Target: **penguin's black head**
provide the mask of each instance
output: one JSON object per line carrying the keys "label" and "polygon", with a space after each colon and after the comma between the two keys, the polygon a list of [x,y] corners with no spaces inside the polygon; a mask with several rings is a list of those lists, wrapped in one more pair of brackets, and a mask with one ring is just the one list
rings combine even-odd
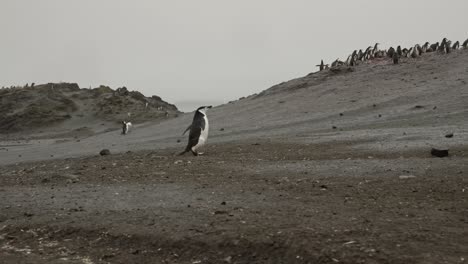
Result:
{"label": "penguin's black head", "polygon": [[205,114],[208,109],[212,108],[212,106],[203,106],[199,107],[196,111],[201,112]]}

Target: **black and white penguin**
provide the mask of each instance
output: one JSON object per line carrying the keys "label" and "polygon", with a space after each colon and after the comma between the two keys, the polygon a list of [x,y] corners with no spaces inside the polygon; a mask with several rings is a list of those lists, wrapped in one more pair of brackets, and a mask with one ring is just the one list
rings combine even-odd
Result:
{"label": "black and white penguin", "polygon": [[459,45],[460,47],[459,41],[456,41],[452,47],[453,50],[455,50],[459,49]]}
{"label": "black and white penguin", "polygon": [[132,125],[132,123],[130,122],[122,121],[122,134],[124,134],[124,135],[128,133]]}
{"label": "black and white penguin", "polygon": [[315,66],[319,67],[319,71],[321,71],[325,69],[325,65],[323,61],[324,60],[321,60],[321,64]]}
{"label": "black and white penguin", "polygon": [[208,138],[209,124],[206,111],[213,106],[203,106],[198,108],[195,112],[192,123],[184,132],[183,135],[190,129],[188,143],[184,151],[178,155],[182,155],[189,151],[196,156],[203,153],[198,153],[197,150],[205,144]]}
{"label": "black and white penguin", "polygon": [[397,54],[400,56],[404,55],[402,53],[402,51],[401,46],[398,46],[397,49]]}
{"label": "black and white penguin", "polygon": [[464,41],[462,45],[464,49],[465,47],[465,50],[468,46],[468,39]]}
{"label": "black and white penguin", "polygon": [[390,58],[393,58],[393,54],[396,53],[395,49],[392,47],[390,47],[387,52],[387,56]]}
{"label": "black and white penguin", "polygon": [[392,56],[393,62],[394,64],[398,64],[399,62],[399,56],[397,52],[394,52]]}

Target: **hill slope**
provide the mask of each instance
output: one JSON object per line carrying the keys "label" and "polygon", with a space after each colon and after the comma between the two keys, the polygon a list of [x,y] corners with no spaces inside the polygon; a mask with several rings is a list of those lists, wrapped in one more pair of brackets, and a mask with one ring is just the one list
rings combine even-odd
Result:
{"label": "hill slope", "polygon": [[105,86],[92,89],[81,89],[76,83],[49,83],[49,84],[0,90],[0,133],[21,132],[25,133],[37,131],[37,128],[44,128],[63,125],[63,128],[74,129],[84,126],[91,126],[98,123],[107,122],[117,123],[123,120],[129,120],[135,123],[162,120],[168,117],[175,117],[179,112],[175,106],[164,101],[157,96],[147,97],[136,91],[128,91],[125,87],[114,90]]}
{"label": "hill slope", "polygon": [[[357,139],[371,142],[372,146],[387,147],[395,150],[409,144],[415,146],[457,144],[468,141],[466,116],[468,116],[468,50],[460,50],[446,55],[428,54],[416,59],[408,59],[397,65],[393,65],[390,60],[385,60],[357,66],[351,71],[346,70],[340,73],[325,71],[315,73],[277,85],[257,95],[251,96],[239,101],[213,108],[209,113],[211,143],[264,138],[283,138],[289,140],[305,142],[325,142],[338,139]],[[89,137],[79,142],[72,141],[53,145],[53,150],[47,145],[37,145],[17,148],[17,153],[13,147],[1,161],[16,160],[18,153],[22,153],[22,160],[36,159],[46,156],[37,153],[46,152],[54,152],[55,156],[63,154],[68,157],[96,153],[101,149],[110,147],[115,151],[123,151],[153,148],[182,148],[186,141],[185,137],[180,136],[192,119],[192,112],[157,124],[138,126],[124,138],[117,132],[111,132]],[[455,131],[459,136],[448,142],[441,142],[440,136],[448,131]]]}

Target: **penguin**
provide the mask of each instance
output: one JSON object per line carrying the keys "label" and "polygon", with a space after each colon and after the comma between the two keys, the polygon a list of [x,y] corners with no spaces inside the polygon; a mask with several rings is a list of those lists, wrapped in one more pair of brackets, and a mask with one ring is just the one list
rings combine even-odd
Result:
{"label": "penguin", "polygon": [[446,42],[445,45],[445,53],[447,54],[451,52],[451,49],[450,42]]}
{"label": "penguin", "polygon": [[132,123],[130,122],[122,121],[122,134],[126,135],[129,131],[132,125]]}
{"label": "penguin", "polygon": [[393,61],[394,64],[398,64],[399,62],[399,56],[397,52],[394,52],[392,57]]}
{"label": "penguin", "polygon": [[462,45],[464,49],[468,48],[468,39],[464,41]]}
{"label": "penguin", "polygon": [[423,48],[418,44],[416,44],[415,49],[417,50],[418,54],[418,56],[421,56],[424,52],[423,53]]}
{"label": "penguin", "polygon": [[372,51],[373,56],[375,54],[379,51],[379,48],[378,47],[380,43],[376,43],[374,46],[373,50]]}
{"label": "penguin", "polygon": [[452,47],[453,50],[455,50],[459,49],[459,45],[460,47],[459,42],[460,41],[456,41]]}
{"label": "penguin", "polygon": [[337,58],[331,65],[331,67],[336,67],[340,66],[344,64],[344,62],[339,60],[339,58]]}
{"label": "penguin", "polygon": [[188,143],[184,151],[178,155],[182,155],[190,151],[195,157],[202,153],[197,152],[197,149],[203,146],[206,142],[208,137],[209,125],[207,115],[206,113],[208,109],[212,108],[212,106],[200,106],[195,112],[192,123],[183,133],[182,136],[190,129]]}
{"label": "penguin", "polygon": [[360,49],[357,55],[359,57],[357,59],[361,61],[362,61],[364,57],[364,53],[363,53],[362,49]]}
{"label": "penguin", "polygon": [[398,46],[397,49],[397,54],[400,56],[402,56],[402,51],[401,46]]}
{"label": "penguin", "polygon": [[432,52],[437,51],[439,47],[439,42],[437,42],[435,43],[431,45],[430,46],[430,50],[431,48]]}
{"label": "penguin", "polygon": [[349,55],[345,62],[346,67],[347,66],[350,66],[352,55]]}
{"label": "penguin", "polygon": [[427,42],[423,45],[422,49],[422,53],[426,53],[428,51],[430,43],[429,45],[429,42]]}
{"label": "penguin", "polygon": [[315,66],[319,67],[319,71],[321,71],[325,69],[325,66],[322,58],[321,63],[321,64]]}
{"label": "penguin", "polygon": [[395,49],[392,47],[390,47],[387,52],[387,56],[390,58],[393,58],[393,54],[396,53]]}
{"label": "penguin", "polygon": [[447,40],[448,39],[444,38],[438,48],[438,51],[442,53],[446,53],[446,48]]}

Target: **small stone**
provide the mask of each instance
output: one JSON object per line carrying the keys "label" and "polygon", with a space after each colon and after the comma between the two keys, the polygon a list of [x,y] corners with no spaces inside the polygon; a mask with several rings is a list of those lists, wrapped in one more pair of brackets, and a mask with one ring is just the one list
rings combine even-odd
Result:
{"label": "small stone", "polygon": [[452,133],[448,133],[450,134],[446,134],[445,137],[448,138],[453,138],[454,134]]}
{"label": "small stone", "polygon": [[434,156],[442,158],[443,157],[447,157],[449,155],[449,151],[448,149],[442,150],[437,149],[433,148],[431,150],[431,155]]}
{"label": "small stone", "polygon": [[337,129],[337,127],[336,126],[332,126],[332,129]]}
{"label": "small stone", "polygon": [[182,141],[179,139],[178,138],[177,143],[180,143]]}
{"label": "small stone", "polygon": [[226,202],[224,201],[220,203],[222,204],[220,205],[226,205]]}
{"label": "small stone", "polygon": [[343,113],[338,114],[341,116],[343,116]]}
{"label": "small stone", "polygon": [[220,131],[224,131],[226,129],[222,128],[221,127]]}
{"label": "small stone", "polygon": [[101,150],[99,154],[102,156],[109,155],[111,154],[109,149],[104,149],[102,150]]}

